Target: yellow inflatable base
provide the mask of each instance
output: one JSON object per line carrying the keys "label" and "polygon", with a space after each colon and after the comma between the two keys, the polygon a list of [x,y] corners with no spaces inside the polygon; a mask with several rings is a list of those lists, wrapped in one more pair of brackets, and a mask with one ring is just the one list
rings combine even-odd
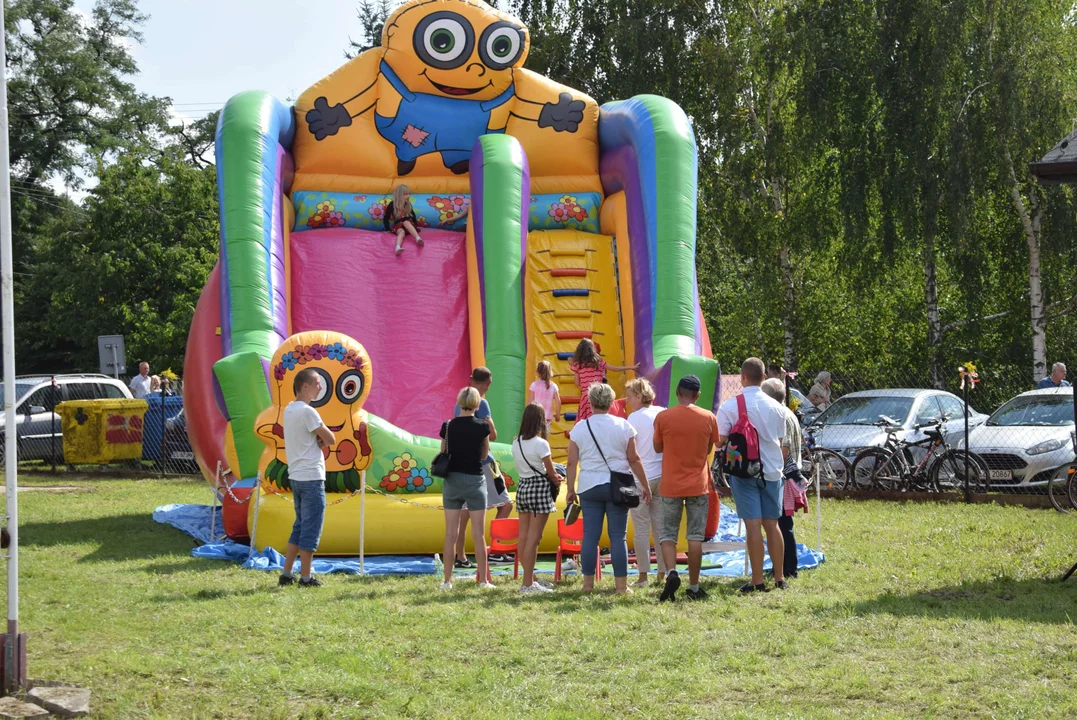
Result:
{"label": "yellow inflatable base", "polygon": [[[407,496],[405,502],[368,491],[365,501],[364,553],[371,555],[397,555],[442,553],[445,528],[444,515],[438,508],[441,502],[440,494]],[[252,541],[258,551],[270,546],[284,553],[295,517],[290,494],[263,493],[259,493],[257,504],[253,501],[248,504],[248,529],[255,530],[255,513],[258,513],[256,530],[252,535]],[[360,496],[349,497],[330,493],[327,497],[328,504],[346,498],[327,507],[318,555],[357,556],[360,548]],[[558,503],[559,514],[550,516],[540,547],[540,553],[554,553],[557,547],[557,519],[562,517],[565,504],[563,494]],[[633,549],[633,529],[630,517],[628,532],[628,546]],[[496,515],[492,510],[487,513],[486,536],[489,539],[489,523]],[[469,529],[466,545],[468,552],[474,551]],[[604,529],[600,545],[608,546],[608,537]],[[682,538],[677,549],[682,552],[688,547]],[[684,538],[685,521],[683,517],[679,537]]]}

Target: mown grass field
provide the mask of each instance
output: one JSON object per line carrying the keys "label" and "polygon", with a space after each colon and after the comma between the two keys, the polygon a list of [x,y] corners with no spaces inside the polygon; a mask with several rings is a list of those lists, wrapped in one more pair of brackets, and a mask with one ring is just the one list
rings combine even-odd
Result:
{"label": "mown grass field", "polygon": [[[462,582],[452,594],[438,594],[434,577],[388,578],[326,577],[323,590],[278,589],[275,576],[190,557],[191,539],[149,517],[156,506],[171,502],[205,502],[209,495],[202,481],[95,479],[23,476],[23,485],[73,485],[77,492],[21,492],[22,628],[29,632],[30,676],[76,682],[94,690],[94,716],[124,718],[320,718],[324,717],[573,718],[661,717],[666,718],[1071,718],[1077,716],[1077,579],[1061,585],[1056,578],[1077,559],[1077,518],[1041,510],[978,506],[829,501],[824,504],[826,564],[801,576],[787,593],[739,597],[730,579],[708,581],[709,602],[658,605],[650,592],[619,600],[606,592],[584,597],[575,579],[554,595],[521,597],[510,578],[494,578],[499,589],[484,594]],[[802,522],[804,536],[814,543],[814,516]]]}

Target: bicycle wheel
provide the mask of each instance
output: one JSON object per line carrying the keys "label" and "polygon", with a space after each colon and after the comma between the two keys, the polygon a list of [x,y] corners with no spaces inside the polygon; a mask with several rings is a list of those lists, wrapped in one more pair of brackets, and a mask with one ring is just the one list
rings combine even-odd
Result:
{"label": "bicycle wheel", "polygon": [[1071,508],[1069,497],[1068,486],[1072,478],[1052,476],[1048,481],[1047,491],[1052,506],[1059,512],[1066,513],[1070,512]]}
{"label": "bicycle wheel", "polygon": [[712,478],[716,489],[723,488],[728,489],[730,486],[727,479],[724,474],[721,461],[717,452],[716,451],[714,460],[711,468]]}
{"label": "bicycle wheel", "polygon": [[804,470],[804,474],[808,481],[807,492],[814,492],[817,485],[822,489],[843,490],[849,485],[851,473],[851,466],[845,458],[835,451],[825,448],[814,448],[807,457],[807,466]]}
{"label": "bicycle wheel", "polygon": [[943,493],[964,493],[966,484],[966,454],[968,457],[968,487],[970,493],[981,494],[988,492],[988,475],[984,461],[974,453],[967,453],[963,450],[949,449],[938,456],[929,468],[929,476],[933,491]]}
{"label": "bicycle wheel", "polygon": [[865,490],[869,489],[884,490],[892,490],[901,487],[902,473],[899,457],[895,454],[882,448],[872,447],[864,450],[856,456],[851,468],[851,480],[853,489]]}
{"label": "bicycle wheel", "polygon": [[1077,510],[1077,465],[1071,465],[1068,471],[1067,490],[1067,495],[1070,505],[1073,509]]}

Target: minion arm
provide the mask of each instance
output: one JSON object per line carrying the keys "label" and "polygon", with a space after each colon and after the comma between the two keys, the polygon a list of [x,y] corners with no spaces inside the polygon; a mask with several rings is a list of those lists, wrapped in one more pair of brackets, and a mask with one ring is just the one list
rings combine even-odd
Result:
{"label": "minion arm", "polygon": [[548,102],[544,103],[533,101],[517,96],[517,102],[514,107],[509,113],[511,117],[530,122],[536,122],[539,128],[549,127],[558,132],[576,132],[580,122],[583,121],[585,102],[581,100],[574,100],[569,92],[560,92],[557,102]]}
{"label": "minion arm", "polygon": [[315,99],[313,109],[309,110],[305,116],[310,132],[315,135],[316,140],[322,140],[326,137],[334,135],[342,128],[350,126],[353,119],[372,109],[377,102],[373,92],[377,82],[376,78],[367,87],[361,90],[355,95],[341,103],[330,106],[327,98],[323,96]]}

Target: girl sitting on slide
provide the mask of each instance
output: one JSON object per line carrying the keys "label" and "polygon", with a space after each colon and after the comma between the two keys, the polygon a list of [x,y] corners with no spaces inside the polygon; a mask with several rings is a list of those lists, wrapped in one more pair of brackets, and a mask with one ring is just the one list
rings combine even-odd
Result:
{"label": "girl sitting on slide", "polygon": [[551,423],[559,419],[561,408],[561,402],[558,385],[552,381],[552,368],[550,362],[544,360],[539,362],[536,368],[537,379],[531,384],[528,390],[528,403],[537,403],[544,408],[547,432],[549,432]]}
{"label": "girl sitting on slide", "polygon": [[422,247],[424,243],[416,228],[417,219],[410,200],[410,191],[407,185],[399,185],[394,189],[393,197],[385,211],[384,218],[384,229],[396,233],[395,255],[400,256],[403,251],[403,242],[406,234],[410,234],[415,240],[417,246]]}
{"label": "girl sitting on slide", "polygon": [[603,383],[607,371],[615,371],[620,372],[638,369],[639,365],[629,366],[610,366],[600,356],[594,343],[589,339],[585,338],[580,341],[576,349],[570,368],[575,375],[575,382],[581,394],[576,422],[584,420],[593,415],[588,395],[588,390],[592,384]]}

